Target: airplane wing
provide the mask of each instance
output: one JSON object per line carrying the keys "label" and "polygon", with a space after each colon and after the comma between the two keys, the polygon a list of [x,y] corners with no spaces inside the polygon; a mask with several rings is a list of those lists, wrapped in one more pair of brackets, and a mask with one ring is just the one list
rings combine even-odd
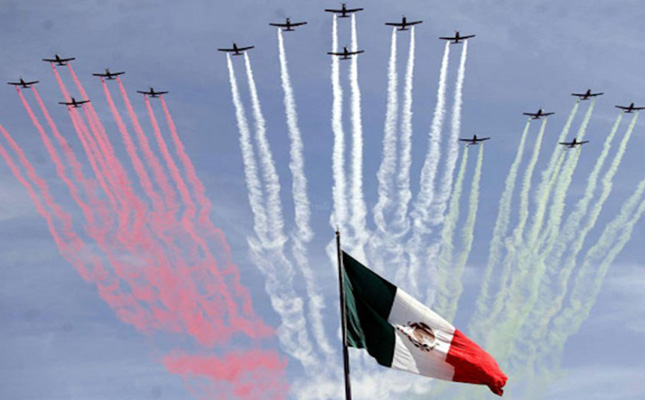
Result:
{"label": "airplane wing", "polygon": [[328,55],[338,56],[342,56],[345,54],[341,52],[342,53],[336,52],[327,52]]}
{"label": "airplane wing", "polygon": [[239,53],[240,52],[252,49],[255,47],[253,46],[246,46],[248,47],[244,47],[238,48]]}
{"label": "airplane wing", "polygon": [[480,141],[485,141],[490,139],[490,137],[485,137],[487,138],[483,138],[477,139]]}
{"label": "airplane wing", "polygon": [[236,50],[234,49],[221,48],[216,50],[219,50],[217,51],[226,52],[233,52]]}
{"label": "airplane wing", "polygon": [[555,114],[553,113],[555,112],[551,112],[547,113],[543,113],[540,115],[544,117],[549,116]]}
{"label": "airplane wing", "polygon": [[576,143],[580,145],[590,142],[588,141],[580,141],[582,142],[578,142]]}
{"label": "airplane wing", "polygon": [[[401,23],[385,23],[386,26],[403,27],[403,24]],[[406,24],[409,25],[411,25],[411,23]]]}
{"label": "airplane wing", "polygon": [[587,95],[585,94],[573,93],[570,95],[580,97],[586,97]]}
{"label": "airplane wing", "polygon": [[[288,25],[287,24],[279,23],[269,23],[270,26],[281,27],[288,27]],[[291,26],[296,26],[296,24],[291,24]]]}
{"label": "airplane wing", "polygon": [[[330,9],[326,9],[323,11],[333,13],[342,13],[343,11],[344,10]],[[348,9],[347,11],[349,11]]]}
{"label": "airplane wing", "polygon": [[361,11],[364,9],[362,8],[356,8],[354,9],[345,9],[346,13],[351,13]]}
{"label": "airplane wing", "polygon": [[633,110],[641,110],[645,109],[645,107],[633,107]]}
{"label": "airplane wing", "polygon": [[616,105],[615,107],[623,110],[627,110],[630,108],[628,107]]}
{"label": "airplane wing", "polygon": [[[535,113],[524,113],[522,114],[527,116],[534,117],[535,117],[539,114]],[[541,114],[544,115],[546,114]]]}
{"label": "airplane wing", "polygon": [[348,52],[347,55],[355,55],[359,54],[364,53],[364,50],[358,50],[356,51]]}
{"label": "airplane wing", "polygon": [[155,92],[156,95],[161,95],[169,93],[168,91],[163,91],[159,92]]}
{"label": "airplane wing", "polygon": [[573,142],[559,142],[560,145],[568,146],[572,146],[573,144]]}
{"label": "airplane wing", "polygon": [[460,38],[460,40],[463,39],[467,39],[475,37],[477,35],[468,35],[466,36],[460,36],[459,40]]}
{"label": "airplane wing", "polygon": [[473,139],[465,139],[461,138],[457,140],[460,140],[458,141],[465,142],[473,142]]}
{"label": "airplane wing", "polygon": [[[439,39],[444,40],[455,40],[458,38],[454,37],[439,37]],[[461,36],[460,39],[462,39]]]}
{"label": "airplane wing", "polygon": [[409,26],[421,24],[424,21],[419,20],[421,21],[417,21],[409,22],[406,24]]}
{"label": "airplane wing", "polygon": [[77,101],[76,104],[82,104],[87,103],[90,101],[88,100],[83,100],[81,101]]}
{"label": "airplane wing", "polygon": [[142,91],[137,91],[137,93],[144,94],[150,94],[150,92]]}
{"label": "airplane wing", "polygon": [[307,22],[300,22],[296,23],[291,23],[292,28],[293,27],[297,26],[301,26],[307,24]]}
{"label": "airplane wing", "polygon": [[598,92],[600,93],[595,93],[589,95],[593,97],[599,96],[605,94],[602,92]]}

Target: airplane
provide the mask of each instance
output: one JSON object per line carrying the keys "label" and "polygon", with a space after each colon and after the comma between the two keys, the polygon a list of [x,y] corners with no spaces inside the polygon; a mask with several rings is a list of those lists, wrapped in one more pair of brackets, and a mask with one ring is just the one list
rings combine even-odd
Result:
{"label": "airplane", "polygon": [[572,96],[576,96],[580,98],[582,100],[587,100],[591,97],[594,97],[599,96],[605,94],[601,92],[595,93],[591,93],[591,89],[588,89],[585,93],[581,94],[577,93],[572,93]]}
{"label": "airplane", "polygon": [[19,82],[7,82],[7,84],[15,86],[20,86],[23,88],[29,88],[33,85],[39,82],[40,81],[37,81],[25,82],[23,78],[21,77]]}
{"label": "airplane", "polygon": [[464,40],[475,37],[477,35],[471,35],[461,36],[459,32],[460,31],[456,31],[454,37],[441,37],[438,39],[451,41],[454,43],[452,44],[457,44]]}
{"label": "airplane", "polygon": [[74,57],[68,58],[62,58],[57,54],[55,54],[55,58],[51,59],[42,59],[42,61],[48,62],[55,63],[60,66],[65,66],[70,61],[75,60],[75,58]]}
{"label": "airplane", "polygon": [[151,86],[150,89],[148,92],[144,91],[136,91],[139,93],[155,98],[159,97],[161,95],[169,93],[168,91],[155,91]]}
{"label": "airplane", "polygon": [[473,137],[472,139],[464,138],[460,138],[459,141],[468,143],[467,146],[473,145],[477,145],[480,142],[482,142],[490,139],[490,137],[482,138],[478,138],[477,135],[473,135]]}
{"label": "airplane", "polygon": [[345,47],[344,47],[342,52],[327,52],[328,55],[338,56],[342,57],[339,59],[343,60],[346,60],[351,59],[351,55],[356,55],[364,52],[364,50],[350,51]]}
{"label": "airplane", "polygon": [[533,119],[537,119],[536,120],[542,117],[546,117],[555,113],[553,112],[542,112],[544,111],[540,108],[537,113],[523,113],[523,115],[525,115],[529,116]]}
{"label": "airplane", "polygon": [[286,19],[285,23],[269,23],[270,26],[274,26],[276,27],[283,28],[283,31],[287,32],[288,31],[294,31],[296,30],[292,28],[294,27],[301,26],[307,24],[307,22],[300,22],[292,23],[290,19],[291,18],[286,18]]}
{"label": "airplane", "polygon": [[244,51],[249,50],[254,48],[254,46],[241,47],[237,47],[236,43],[233,43],[233,48],[228,49],[224,48],[218,49],[218,51],[227,52],[231,52],[235,53],[233,55],[235,56],[242,55]]}
{"label": "airplane", "polygon": [[584,144],[590,142],[588,141],[577,141],[577,139],[575,138],[570,142],[559,142],[559,144],[564,146],[568,148],[575,148],[576,146],[580,146]]}
{"label": "airplane", "polygon": [[86,100],[78,101],[73,97],[71,98],[71,102],[59,102],[59,104],[62,104],[67,106],[71,106],[75,108],[77,108],[81,107],[82,104],[90,102],[90,100]]}
{"label": "airplane", "polygon": [[115,79],[116,76],[124,74],[126,72],[114,72],[116,73],[110,72],[110,71],[107,67],[105,70],[105,73],[93,73],[92,75],[94,76],[103,77],[107,79],[107,80],[111,80]]}
{"label": "airplane", "polygon": [[336,9],[326,9],[323,11],[337,14],[341,14],[337,17],[341,18],[345,18],[350,16],[348,15],[350,14],[364,10],[362,9],[364,8],[347,9],[346,4],[347,3],[342,3],[342,6],[340,10]]}
{"label": "airplane", "polygon": [[422,20],[416,21],[408,22],[406,17],[404,15],[402,18],[402,22],[400,23],[385,23],[385,25],[390,26],[396,27],[400,28],[396,30],[401,31],[405,31],[409,29],[407,27],[415,25],[420,24],[424,21],[420,21]]}
{"label": "airplane", "polygon": [[629,106],[625,107],[626,106],[621,106],[617,105],[614,107],[621,109],[622,111],[623,109],[625,113],[631,113],[634,111],[642,110],[645,109],[645,107],[635,107],[633,101]]}

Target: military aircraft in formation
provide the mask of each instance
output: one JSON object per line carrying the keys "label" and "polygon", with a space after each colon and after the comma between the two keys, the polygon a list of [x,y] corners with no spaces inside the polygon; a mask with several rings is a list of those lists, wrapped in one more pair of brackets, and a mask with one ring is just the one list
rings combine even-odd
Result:
{"label": "military aircraft in formation", "polygon": [[553,112],[545,112],[540,108],[537,113],[523,113],[523,115],[526,115],[536,120],[541,118],[542,117],[546,117],[555,113]]}
{"label": "military aircraft in formation", "polygon": [[105,70],[105,73],[93,73],[92,75],[94,76],[106,78],[108,80],[114,80],[116,76],[118,76],[123,74],[126,72],[110,72],[110,71],[107,67]]}
{"label": "military aircraft in formation", "polygon": [[254,46],[240,47],[237,46],[236,43],[233,43],[233,47],[231,48],[222,48],[218,49],[218,51],[232,53],[233,56],[237,56],[241,55],[246,51],[254,48]]}
{"label": "military aircraft in formation", "polygon": [[342,52],[327,52],[328,55],[337,56],[339,56],[341,60],[346,60],[351,59],[351,55],[356,55],[362,53],[364,53],[364,50],[350,51],[349,51],[347,47],[344,47]]}
{"label": "military aircraft in formation", "polygon": [[453,45],[454,44],[458,44],[465,40],[472,38],[473,38],[477,35],[471,35],[461,36],[459,31],[456,31],[454,37],[439,37],[439,39],[444,40],[451,41]]}
{"label": "military aircraft in formation", "polygon": [[573,96],[579,97],[582,100],[588,100],[589,98],[599,96],[605,94],[601,92],[596,93],[592,93],[590,88],[585,93],[579,94],[581,93],[572,93],[572,97]]}
{"label": "military aircraft in formation", "polygon": [[90,100],[84,100],[78,101],[73,97],[72,97],[70,102],[59,102],[59,104],[73,107],[74,108],[79,108],[83,104],[90,102]]}
{"label": "military aircraft in formation", "polygon": [[147,91],[137,91],[137,93],[143,94],[152,98],[156,98],[164,94],[170,93],[167,91],[156,91],[151,87],[150,86],[150,90],[146,92]]}
{"label": "military aircraft in formation", "polygon": [[292,31],[296,30],[292,28],[307,24],[307,22],[291,22],[290,18],[287,17],[285,23],[269,23],[270,26],[279,27],[279,28],[283,28],[282,30],[286,32]]}
{"label": "military aircraft in formation", "polygon": [[54,55],[56,56],[52,59],[42,59],[42,61],[53,63],[54,63],[60,66],[65,66],[70,61],[75,60],[75,58],[74,57],[66,58],[62,58],[57,54]]}
{"label": "military aircraft in formation", "polygon": [[559,144],[564,146],[569,149],[570,148],[575,148],[576,146],[580,146],[584,144],[589,142],[588,140],[586,141],[577,141],[577,138],[575,138],[570,142],[559,142]]}
{"label": "military aircraft in formation", "polygon": [[15,86],[20,86],[23,88],[29,88],[33,85],[39,82],[40,81],[35,81],[27,82],[21,77],[19,81],[20,82],[7,82],[7,84]]}
{"label": "military aircraft in formation", "polygon": [[477,145],[480,142],[482,142],[490,139],[490,137],[480,138],[479,139],[475,133],[471,139],[467,138],[460,138],[459,141],[468,143],[467,144],[467,146],[473,145]]}
{"label": "military aircraft in formation", "polygon": [[408,22],[406,17],[404,16],[403,15],[401,23],[391,22],[386,22],[385,25],[399,28],[398,31],[404,31],[408,30],[408,27],[415,25],[420,24],[424,21],[420,21],[422,20],[416,21]]}
{"label": "military aircraft in formation", "polygon": [[333,13],[338,15],[338,18],[346,18],[350,16],[352,14],[363,10],[363,8],[348,9],[346,6],[346,3],[342,3],[341,9],[326,9],[323,11]]}
{"label": "military aircraft in formation", "polygon": [[621,109],[622,111],[623,109],[625,113],[632,113],[633,111],[637,111],[645,109],[645,107],[635,107],[635,106],[633,102],[628,106],[623,106],[617,105],[614,107]]}

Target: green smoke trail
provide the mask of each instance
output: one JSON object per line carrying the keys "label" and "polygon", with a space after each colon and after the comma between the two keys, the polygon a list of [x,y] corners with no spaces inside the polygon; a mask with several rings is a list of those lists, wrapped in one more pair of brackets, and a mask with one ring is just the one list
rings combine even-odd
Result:
{"label": "green smoke trail", "polygon": [[454,234],[459,217],[459,210],[461,194],[463,190],[463,183],[467,164],[468,154],[469,153],[467,147],[462,153],[462,158],[455,185],[455,187],[450,200],[448,212],[441,234],[441,250],[438,257],[437,262],[436,296],[434,308],[437,312],[445,317],[450,298],[450,293],[447,289],[446,284],[448,276],[453,275],[452,261],[453,263],[454,238]]}
{"label": "green smoke trail", "polygon": [[[496,342],[498,346],[503,346],[504,355],[500,358],[504,359],[513,352],[514,347],[512,339],[515,338],[536,304],[538,297],[540,284],[546,270],[545,258],[557,239],[565,203],[565,198],[571,183],[573,174],[578,163],[581,149],[570,153],[567,158],[561,173],[558,177],[553,196],[552,204],[545,230],[536,243],[529,241],[528,246],[522,256],[518,258],[519,273],[514,275],[508,290],[509,294],[505,311],[503,315],[504,321],[495,323],[499,338]],[[583,139],[596,102],[592,101],[578,132],[577,138]]]}
{"label": "green smoke trail", "polygon": [[584,321],[588,318],[590,311],[594,304],[608,270],[615,258],[622,250],[630,238],[634,227],[645,211],[645,202],[642,195],[645,190],[645,180],[642,180],[633,194],[624,204],[616,218],[608,224],[595,245],[587,252],[581,267],[574,281],[568,306],[554,319],[553,328],[549,332],[547,342],[558,351],[556,355],[561,354],[568,337],[576,333]]}
{"label": "green smoke trail", "polygon": [[[547,269],[550,279],[547,281],[557,280],[557,287],[553,289],[544,283],[540,288],[539,302],[535,305],[524,329],[527,334],[518,336],[524,339],[522,348],[528,349],[521,356],[529,368],[529,376],[532,376],[533,370],[537,355],[538,344],[542,342],[552,317],[560,310],[567,291],[569,279],[575,266],[576,257],[581,249],[587,234],[593,227],[605,201],[599,200],[591,213],[592,216],[584,228],[579,227],[583,219],[587,214],[588,208],[595,192],[600,172],[607,158],[612,143],[622,119],[622,112],[618,117],[605,141],[602,151],[594,167],[587,180],[587,184],[584,195],[576,205],[574,210],[565,223],[561,234],[551,252],[548,256]],[[560,260],[565,252],[569,252],[568,260],[562,268]],[[622,154],[618,154],[614,161],[615,169],[619,165]],[[607,182],[607,174],[602,182]],[[555,269],[559,269],[557,278]],[[576,241],[571,247],[569,243]],[[625,137],[623,141],[626,147]]]}
{"label": "green smoke trail", "polygon": [[[470,324],[470,331],[476,337],[482,338],[484,334],[480,328],[483,322],[487,320],[490,312],[489,301],[492,295],[491,290],[492,277],[494,268],[500,263],[503,251],[503,246],[502,239],[506,234],[510,220],[511,202],[519,167],[524,151],[527,134],[530,126],[530,118],[526,123],[522,134],[514,162],[512,164],[505,182],[505,188],[500,199],[498,216],[494,227],[493,236],[491,240],[489,254],[489,260],[485,272],[482,288],[477,300],[475,313]],[[492,307],[494,310],[501,308],[503,299],[496,297]],[[510,270],[506,274],[510,274]]]}
{"label": "green smoke trail", "polygon": [[481,177],[483,161],[484,145],[481,144],[479,150],[470,191],[468,214],[461,233],[462,245],[462,250],[456,258],[452,271],[446,283],[447,292],[449,296],[448,306],[446,310],[443,314],[448,321],[453,320],[456,314],[459,299],[463,291],[463,286],[461,280],[472,246],[474,239],[474,228],[476,220],[478,208]]}

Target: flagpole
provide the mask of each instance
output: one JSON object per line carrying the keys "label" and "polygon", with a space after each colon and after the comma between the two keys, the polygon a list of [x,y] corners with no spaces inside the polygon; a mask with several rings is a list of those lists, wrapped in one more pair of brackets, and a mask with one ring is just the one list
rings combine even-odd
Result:
{"label": "flagpole", "polygon": [[339,283],[340,305],[341,324],[342,336],[343,363],[344,367],[345,398],[347,400],[351,400],[350,368],[347,343],[346,330],[346,314],[344,284],[344,277],[342,265],[342,254],[340,240],[340,233],[337,227],[336,233],[337,255],[338,265]]}

